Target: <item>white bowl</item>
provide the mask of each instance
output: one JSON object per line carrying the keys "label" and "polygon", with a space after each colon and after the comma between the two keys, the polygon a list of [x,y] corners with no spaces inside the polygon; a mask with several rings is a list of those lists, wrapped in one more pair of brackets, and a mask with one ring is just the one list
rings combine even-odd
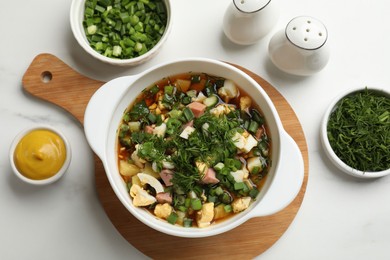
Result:
{"label": "white bowl", "polygon": [[[390,174],[390,169],[385,170],[376,172],[372,172],[366,171],[368,172],[361,171],[351,167],[342,161],[336,154],[333,150],[329,142],[327,132],[327,126],[329,119],[331,113],[337,108],[337,104],[345,97],[354,93],[363,91],[365,88],[358,88],[360,89],[353,88],[355,89],[350,89],[339,94],[331,103],[325,113],[322,122],[320,132],[321,141],[325,152],[327,156],[334,165],[343,172],[355,177],[364,178],[376,178],[388,175]],[[377,88],[371,88],[370,86],[369,90],[380,93],[386,96],[390,97],[390,93],[388,90]]]}
{"label": "white bowl", "polygon": [[164,34],[159,41],[154,47],[144,54],[134,58],[128,59],[116,59],[104,56],[93,49],[90,45],[87,39],[85,34],[83,25],[85,5],[85,0],[73,0],[71,4],[70,13],[70,23],[73,34],[77,41],[83,49],[93,57],[103,62],[114,65],[125,66],[133,66],[141,64],[149,60],[153,57],[158,53],[168,37],[170,33],[172,25],[171,5],[169,0],[163,0],[166,8],[167,14],[167,22]]}
{"label": "white bowl", "polygon": [[[102,161],[109,181],[118,198],[128,211],[145,224],[161,232],[179,237],[204,237],[219,234],[227,231],[254,217],[263,216],[273,214],[287,206],[297,195],[303,182],[304,172],[303,158],[296,143],[285,131],[275,107],[266,93],[256,81],[240,70],[223,62],[202,58],[189,58],[166,63],[151,68],[138,75],[118,78],[108,82],[95,92],[87,106],[85,114],[84,128],[87,140],[95,153],[99,156]],[[202,72],[231,79],[259,104],[270,130],[272,141],[272,165],[268,175],[267,180],[256,200],[248,209],[220,223],[212,225],[206,228],[187,228],[170,224],[164,220],[158,219],[147,210],[133,206],[132,201],[122,178],[119,173],[117,158],[117,130],[125,109],[129,106],[142,90],[161,79],[165,77],[189,72]]]}
{"label": "white bowl", "polygon": [[[20,132],[14,139],[11,145],[9,155],[11,166],[14,173],[19,179],[27,183],[35,185],[45,185],[50,184],[60,179],[64,175],[68,168],[70,164],[71,160],[71,148],[69,143],[65,136],[58,130],[50,126],[42,125],[31,127]],[[16,147],[21,139],[26,135],[35,130],[48,130],[56,134],[61,137],[64,142],[66,150],[66,158],[64,163],[60,170],[53,176],[46,179],[39,180],[31,179],[25,176],[20,172],[16,166],[14,159],[14,154]]]}

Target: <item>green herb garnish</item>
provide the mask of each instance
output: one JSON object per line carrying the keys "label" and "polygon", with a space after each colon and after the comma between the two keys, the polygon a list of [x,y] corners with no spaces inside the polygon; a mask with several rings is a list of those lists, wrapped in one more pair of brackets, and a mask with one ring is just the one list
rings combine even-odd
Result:
{"label": "green herb garnish", "polygon": [[389,98],[371,91],[366,88],[364,91],[358,92],[350,95],[344,98],[337,104],[337,108],[330,114],[327,130],[328,139],[332,148],[338,157],[345,163],[351,167],[363,171],[382,171],[390,168],[390,100]]}

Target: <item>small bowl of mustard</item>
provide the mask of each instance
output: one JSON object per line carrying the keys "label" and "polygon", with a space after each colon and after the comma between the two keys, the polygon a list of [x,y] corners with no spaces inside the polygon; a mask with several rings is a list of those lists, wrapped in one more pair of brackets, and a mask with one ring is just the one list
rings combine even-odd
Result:
{"label": "small bowl of mustard", "polygon": [[71,160],[71,150],[69,142],[61,132],[50,126],[34,126],[20,132],[14,139],[11,145],[10,152],[10,161],[13,171],[17,177],[25,182],[36,185],[43,185],[53,183],[62,177],[68,168]]}

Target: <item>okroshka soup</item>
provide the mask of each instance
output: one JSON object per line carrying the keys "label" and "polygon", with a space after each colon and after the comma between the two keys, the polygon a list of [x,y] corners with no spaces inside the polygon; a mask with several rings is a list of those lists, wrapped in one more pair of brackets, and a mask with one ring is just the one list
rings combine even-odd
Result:
{"label": "okroshka soup", "polygon": [[146,87],[125,111],[118,129],[118,164],[119,172],[126,184],[134,206],[146,209],[157,217],[171,224],[186,227],[206,227],[221,221],[247,209],[256,199],[267,175],[271,163],[270,154],[271,141],[265,120],[258,105],[232,80],[204,73],[190,73],[168,76]]}

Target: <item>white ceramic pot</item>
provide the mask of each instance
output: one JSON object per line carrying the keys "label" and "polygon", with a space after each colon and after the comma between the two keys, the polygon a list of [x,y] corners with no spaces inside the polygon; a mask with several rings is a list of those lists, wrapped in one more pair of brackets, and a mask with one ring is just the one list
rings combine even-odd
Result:
{"label": "white ceramic pot", "polygon": [[[227,231],[241,224],[251,218],[273,214],[287,206],[297,195],[302,184],[304,173],[303,159],[297,145],[284,129],[278,114],[268,95],[255,80],[240,70],[223,62],[202,58],[190,58],[162,64],[151,68],[138,75],[117,78],[106,83],[93,95],[86,108],[84,126],[86,137],[93,151],[99,156],[103,163],[109,181],[118,198],[131,214],[148,226],[167,234],[183,237],[204,237],[219,234]],[[124,182],[118,171],[117,154],[117,130],[124,112],[142,90],[159,80],[168,76],[188,72],[203,72],[231,79],[243,89],[259,104],[267,122],[272,140],[272,165],[267,180],[256,201],[246,210],[218,224],[212,225],[206,228],[188,228],[172,225],[163,220],[158,219],[150,213],[144,209],[133,206],[132,201],[128,193]]]}
{"label": "white ceramic pot", "polygon": [[234,43],[242,45],[248,45],[253,44],[269,33],[276,23],[279,16],[279,10],[277,6],[277,0],[233,0],[226,11],[223,20],[223,29],[226,36]]}
{"label": "white ceramic pot", "polygon": [[308,76],[318,72],[323,69],[328,62],[330,55],[329,47],[327,43],[328,33],[326,28],[323,23],[313,17],[305,16],[301,16],[293,19],[287,24],[286,28],[279,31],[272,37],[269,43],[269,56],[272,62],[281,70],[290,74],[302,76]]}

